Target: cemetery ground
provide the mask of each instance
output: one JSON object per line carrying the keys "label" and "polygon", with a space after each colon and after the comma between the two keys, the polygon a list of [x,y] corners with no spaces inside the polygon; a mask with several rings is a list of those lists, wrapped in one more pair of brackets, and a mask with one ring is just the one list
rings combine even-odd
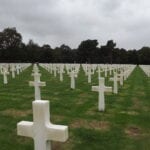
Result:
{"label": "cemetery ground", "polygon": [[[138,66],[136,68],[125,82],[123,87],[119,87],[119,94],[107,93],[105,95],[106,109],[103,113],[98,111],[98,92],[91,92],[91,85],[98,85],[97,72],[92,77],[92,84],[87,83],[87,78],[82,69],[80,72],[76,81],[76,89],[70,89],[70,77],[64,73],[64,81],[60,82],[59,79],[59,75],[55,77],[40,66],[41,80],[46,82],[46,86],[41,88],[41,94],[42,100],[50,100],[50,119],[53,124],[66,125],[69,127],[69,137],[68,141],[64,143],[52,142],[52,149],[55,150],[150,150],[150,80]],[[34,88],[29,86],[28,82],[33,80],[33,76],[31,76],[32,68],[31,66],[14,79],[13,80],[9,74],[9,82],[7,85],[3,85],[2,80],[2,74],[0,77],[1,82],[0,85],[0,150],[33,150],[33,140],[29,138],[18,136],[16,128],[18,122],[23,120],[32,121],[32,102],[34,99]],[[106,79],[106,85],[111,87],[113,83]]]}

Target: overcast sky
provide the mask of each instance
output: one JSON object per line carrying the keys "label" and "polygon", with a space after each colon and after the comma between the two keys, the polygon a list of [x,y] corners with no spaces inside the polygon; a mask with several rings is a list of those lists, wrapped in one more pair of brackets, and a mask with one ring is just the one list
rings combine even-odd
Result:
{"label": "overcast sky", "polygon": [[0,0],[0,31],[7,27],[16,27],[17,31],[21,33],[23,37],[23,41],[27,43],[29,39],[33,39],[33,41],[41,45],[45,43],[51,45],[53,48],[62,44],[68,45],[72,48],[77,48],[81,41],[89,39],[97,39],[100,45],[104,45],[108,40],[113,39],[117,43],[117,47],[121,48],[132,49],[134,48],[139,49],[143,46],[150,46],[150,0]]}

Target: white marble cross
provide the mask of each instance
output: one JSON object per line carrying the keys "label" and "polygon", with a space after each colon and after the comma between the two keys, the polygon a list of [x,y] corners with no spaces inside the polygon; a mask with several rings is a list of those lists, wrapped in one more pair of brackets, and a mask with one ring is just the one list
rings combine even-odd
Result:
{"label": "white marble cross", "polygon": [[17,75],[21,74],[20,73],[20,65],[19,64],[17,65],[16,66]]}
{"label": "white marble cross", "polygon": [[59,71],[60,75],[60,81],[64,81],[63,80],[64,66],[62,65],[60,65]]}
{"label": "white marble cross", "polygon": [[39,71],[38,65],[36,64],[34,64],[33,67],[33,71],[34,73],[38,73]]}
{"label": "white marble cross", "polygon": [[57,68],[55,64],[53,67],[54,75],[55,78],[57,75]]}
{"label": "white marble cross", "polygon": [[118,73],[114,72],[114,77],[109,79],[111,80],[109,81],[113,81],[113,93],[117,94],[118,92],[118,84],[119,78],[118,80],[117,74]]}
{"label": "white marble cross", "polygon": [[107,71],[108,71],[106,66],[105,71],[105,77],[107,77]]}
{"label": "white marble cross", "polygon": [[49,101],[41,100],[36,100],[38,101],[33,101],[32,106],[33,104],[33,122],[23,121],[19,122],[17,125],[17,133],[18,135],[28,137],[33,138],[34,142],[34,150],[51,150],[51,142],[49,141],[54,141],[65,142],[68,138],[68,126],[59,125],[55,125],[53,124],[49,121],[50,117],[49,108]]}
{"label": "white marble cross", "polygon": [[92,91],[95,91],[99,93],[98,104],[98,110],[100,111],[104,111],[105,109],[105,102],[104,93],[107,92],[112,92],[112,87],[108,87],[104,85],[104,80],[106,79],[102,78],[99,78],[99,86],[92,86]]}
{"label": "white marble cross", "polygon": [[77,74],[73,71],[72,70],[69,74],[71,79],[71,84],[70,85],[71,89],[75,89],[75,77],[77,77]]}
{"label": "white marble cross", "polygon": [[89,64],[87,72],[88,71],[87,73],[88,77],[88,83],[91,83],[91,76],[92,74],[91,70],[91,66]]}
{"label": "white marble cross", "polygon": [[7,76],[9,73],[7,69],[8,68],[3,68],[3,83],[6,84],[8,83],[8,79]]}
{"label": "white marble cross", "polygon": [[40,87],[45,86],[46,86],[46,83],[45,82],[41,82],[40,79],[41,74],[39,73],[34,73],[32,74],[34,77],[34,81],[29,81],[29,85],[32,86],[36,87],[35,88],[35,100],[40,100],[41,98],[41,94]]}
{"label": "white marble cross", "polygon": [[99,65],[98,67],[98,78],[102,77],[101,76],[101,70]]}
{"label": "white marble cross", "polygon": [[118,75],[121,87],[122,85],[123,87],[123,78],[124,74],[122,72],[119,74]]}
{"label": "white marble cross", "polygon": [[12,78],[15,78],[15,66],[13,65],[11,66]]}

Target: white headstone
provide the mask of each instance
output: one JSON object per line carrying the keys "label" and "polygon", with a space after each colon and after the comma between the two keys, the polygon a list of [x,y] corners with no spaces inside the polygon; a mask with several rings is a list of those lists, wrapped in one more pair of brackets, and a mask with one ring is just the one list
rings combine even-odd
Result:
{"label": "white headstone", "polygon": [[33,67],[33,73],[38,73],[39,71],[38,65],[36,64],[34,64]]}
{"label": "white headstone", "polygon": [[20,67],[19,63],[16,67],[17,75],[21,74],[20,73]]}
{"label": "white headstone", "polygon": [[101,76],[101,73],[100,66],[98,66],[98,78],[102,77]]}
{"label": "white headstone", "polygon": [[60,65],[59,71],[60,75],[60,81],[64,81],[63,80],[64,66],[62,65]]}
{"label": "white headstone", "polygon": [[105,69],[105,77],[107,77],[107,66]]}
{"label": "white headstone", "polygon": [[39,100],[32,102],[33,108],[33,122],[23,121],[19,122],[17,125],[17,134],[21,136],[29,137],[33,138],[34,142],[34,150],[51,150],[51,142],[49,141],[56,141],[65,142],[68,138],[68,128],[67,126],[57,125],[52,124],[49,120],[50,119],[49,106],[49,101]]}
{"label": "white headstone", "polygon": [[53,69],[54,71],[54,77],[58,76],[57,75],[57,68],[55,64]]}
{"label": "white headstone", "polygon": [[104,84],[104,78],[99,78],[99,86],[92,86],[92,91],[95,91],[99,93],[98,104],[98,110],[100,111],[104,111],[105,109],[105,103],[104,92],[112,92],[112,87],[106,87]]}
{"label": "white headstone", "polygon": [[75,77],[77,77],[77,74],[73,71],[70,72],[71,84],[70,85],[71,89],[75,89]]}
{"label": "white headstone", "polygon": [[37,73],[32,74],[34,77],[34,81],[29,81],[29,85],[32,86],[36,87],[35,88],[35,100],[40,100],[41,98],[41,92],[40,87],[45,86],[46,86],[46,83],[45,82],[41,82],[40,79],[41,74]]}
{"label": "white headstone", "polygon": [[120,82],[120,85],[123,86],[123,78],[124,74],[122,72],[119,74],[118,75],[119,78],[118,78]]}
{"label": "white headstone", "polygon": [[88,79],[88,83],[91,83],[91,77],[92,73],[91,70],[91,66],[89,64],[88,69],[88,73],[87,71]]}
{"label": "white headstone", "polygon": [[11,66],[12,78],[15,78],[15,67],[16,66],[12,65]]}
{"label": "white headstone", "polygon": [[109,81],[113,81],[113,93],[117,94],[118,92],[118,81],[119,81],[117,77],[117,73],[115,71],[114,73],[114,77],[109,79],[111,80]]}
{"label": "white headstone", "polygon": [[8,79],[7,76],[9,73],[7,69],[8,68],[3,68],[3,83],[6,84],[8,83]]}

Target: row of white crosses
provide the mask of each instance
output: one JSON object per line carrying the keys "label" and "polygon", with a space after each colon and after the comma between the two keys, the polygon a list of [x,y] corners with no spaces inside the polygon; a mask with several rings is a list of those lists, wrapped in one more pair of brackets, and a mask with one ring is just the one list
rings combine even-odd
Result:
{"label": "row of white crosses", "polygon": [[80,64],[39,64],[40,66],[44,68],[49,72],[51,73],[54,72],[54,74],[55,78],[58,72],[60,76],[60,81],[63,81],[63,75],[65,72],[66,69],[66,73],[69,75],[70,79],[70,87],[71,89],[75,89],[75,78],[77,78],[79,70],[80,70]]}
{"label": "row of white crosses", "polygon": [[10,73],[11,71],[12,73],[12,78],[15,78],[15,70],[19,76],[20,71],[21,72],[30,66],[31,64],[28,63],[18,64],[13,63],[9,64],[5,63],[7,64],[0,64],[0,72],[3,76],[3,83],[6,84],[8,83],[8,76]]}
{"label": "row of white crosses", "polygon": [[[105,109],[105,100],[104,93],[107,92],[112,92],[112,87],[109,87],[105,86],[105,78],[99,78],[99,85],[97,86],[92,86],[92,91],[97,91],[99,93],[98,100],[98,110],[100,111],[104,111]],[[118,92],[118,81],[120,81],[120,85],[124,85],[123,84],[124,75],[126,80],[127,78],[130,74],[131,74],[135,67],[136,66],[128,66],[130,67],[125,69],[127,70],[119,73],[121,74],[116,74],[118,73],[114,72],[114,77],[109,79],[114,82],[113,91],[113,93],[117,94]]]}
{"label": "row of white crosses", "polygon": [[70,87],[71,89],[75,89],[76,85],[75,87],[76,83],[75,85],[75,79],[76,77],[77,79],[80,68],[80,65],[78,64],[67,64],[65,65],[68,76],[69,74],[70,80]]}
{"label": "row of white crosses", "polygon": [[[88,83],[91,83],[91,79],[93,74],[94,74],[96,69],[98,70],[98,77],[101,77],[101,73],[104,72],[104,76],[107,77],[109,71],[109,75],[112,75],[114,71],[116,74],[113,79],[112,77],[111,79],[109,80],[114,82],[114,88],[113,92],[116,93],[118,93],[117,86],[117,82],[118,80],[121,86],[123,85],[123,80],[125,80],[128,76],[129,72],[128,74],[127,71],[123,71],[127,69],[127,65],[112,65],[106,64],[108,65],[100,64],[82,64],[82,67],[84,71],[86,76],[88,76]],[[52,73],[54,70],[54,75],[55,77],[58,72],[60,75],[60,81],[63,81],[63,73],[65,73],[65,67],[67,73],[70,77],[71,81],[70,84],[71,89],[75,89],[75,78],[77,78],[77,75],[80,69],[80,65],[78,64],[39,64],[48,71]]]}
{"label": "row of white crosses", "polygon": [[[131,73],[135,67],[135,65],[113,65],[95,64],[82,64],[82,67],[84,71],[86,76],[88,76],[88,83],[91,83],[91,75],[94,74],[96,69],[98,70],[99,85],[97,86],[92,86],[92,91],[96,91],[99,92],[98,105],[98,110],[100,111],[104,111],[105,109],[105,102],[104,93],[107,92],[112,92],[116,94],[118,93],[118,81],[122,87],[123,85],[123,81],[127,79],[127,78]],[[78,65],[74,64],[65,64],[66,70],[71,79],[70,85],[71,89],[75,89],[75,78],[76,78],[78,73],[80,69],[80,68]],[[114,76],[110,78],[110,81],[113,81],[113,88],[111,87],[106,87],[105,84],[105,78],[102,78],[101,75],[102,72],[104,72],[104,76],[107,77],[109,71],[109,75],[111,75],[113,74]],[[57,68],[59,68],[58,65],[57,63]],[[44,68],[46,68],[45,66]]]}
{"label": "row of white crosses", "polygon": [[34,86],[35,92],[34,91],[35,95],[35,100],[41,100],[41,92],[40,87],[45,86],[46,86],[46,83],[45,82],[41,82],[40,79],[41,73],[40,75],[39,70],[37,64],[34,64],[33,69],[32,77],[33,76],[34,77],[34,81],[29,81],[29,86]]}
{"label": "row of white crosses", "polygon": [[8,67],[3,67],[1,72],[3,75],[3,83],[6,84],[8,83],[8,78],[9,72],[8,71]]}
{"label": "row of white crosses", "polygon": [[[38,66],[35,63],[33,71],[34,81],[30,81],[29,84],[30,85],[34,86],[36,92],[35,93],[35,101],[32,102],[33,112],[33,122],[26,121],[22,121],[17,124],[17,133],[18,135],[28,137],[33,138],[34,142],[34,150],[51,150],[51,141],[55,141],[64,142],[68,139],[68,126],[58,125],[53,124],[49,121],[50,117],[49,106],[49,101],[45,100],[41,100],[41,96],[40,89],[41,86],[45,86],[45,83],[40,81],[40,78],[41,74],[39,74]],[[39,93],[39,94],[37,93],[38,91]]]}
{"label": "row of white crosses", "polygon": [[118,94],[118,81],[122,79],[121,78],[119,79],[116,72],[114,72],[114,77],[112,77],[111,76],[110,81],[113,81],[113,93]]}
{"label": "row of white crosses", "polygon": [[82,67],[85,73],[85,74],[88,78],[88,83],[91,83],[92,79],[92,74],[93,76],[96,69],[97,65],[93,64],[82,64]]}
{"label": "row of white crosses", "polygon": [[70,77],[71,81],[70,83],[70,87],[71,89],[75,89],[75,78],[77,78],[77,73],[73,70],[69,73],[68,73]]}
{"label": "row of white crosses", "polygon": [[110,81],[113,81],[113,93],[117,94],[118,92],[118,81],[119,81],[121,86],[123,86],[124,79],[125,80],[126,80],[132,72],[134,70],[135,66],[136,65],[132,66],[134,65],[130,66],[129,66],[125,68],[121,68],[119,69],[120,71],[119,75],[115,70],[114,72],[114,76],[110,78]]}
{"label": "row of white crosses", "polygon": [[58,76],[56,75],[59,74],[61,83],[63,80],[63,75],[65,72],[64,67],[66,66],[63,64],[44,64],[40,63],[39,65],[45,69],[51,74],[54,73],[54,77]]}
{"label": "row of white crosses", "polygon": [[139,66],[145,73],[149,78],[150,76],[150,65],[139,65]]}

